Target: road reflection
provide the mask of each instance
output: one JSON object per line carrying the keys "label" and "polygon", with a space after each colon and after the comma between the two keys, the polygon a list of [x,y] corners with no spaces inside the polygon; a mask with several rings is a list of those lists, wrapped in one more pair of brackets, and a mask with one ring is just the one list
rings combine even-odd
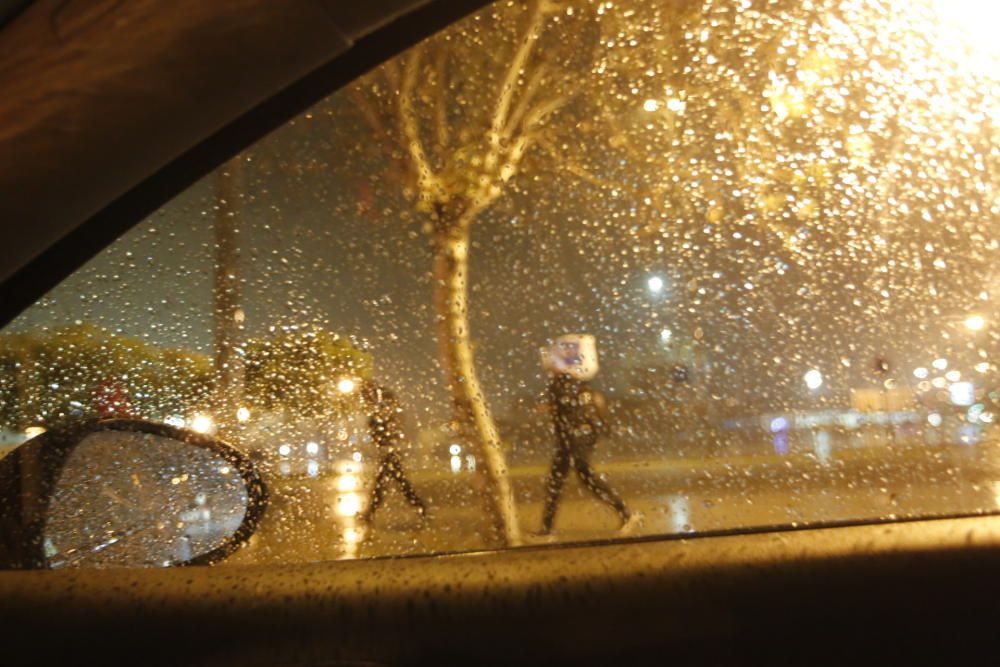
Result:
{"label": "road reflection", "polygon": [[[836,522],[992,512],[1000,509],[1000,442],[982,442],[973,446],[845,446],[819,429],[808,449],[801,447],[789,453],[695,459],[607,460],[597,463],[597,469],[612,475],[629,504],[647,517],[639,535],[677,535],[769,526],[798,526]],[[421,522],[398,489],[388,488],[386,501],[371,527],[362,518],[369,502],[373,470],[358,461],[342,461],[321,476],[272,479],[272,505],[252,546],[229,562],[292,562],[483,549],[481,494],[473,471],[452,472],[448,458],[436,470],[413,470],[413,482],[430,501],[432,520]],[[555,539],[562,542],[617,538],[618,517],[594,500],[575,478],[568,481],[555,526]],[[541,523],[546,467],[539,463],[510,469],[522,525],[529,531]]]}

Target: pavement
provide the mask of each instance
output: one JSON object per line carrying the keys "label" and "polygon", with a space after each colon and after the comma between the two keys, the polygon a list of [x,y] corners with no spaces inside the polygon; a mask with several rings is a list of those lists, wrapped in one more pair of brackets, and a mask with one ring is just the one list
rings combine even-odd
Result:
{"label": "pavement", "polygon": [[[595,465],[644,520],[637,535],[695,536],[711,532],[775,526],[798,526],[837,522],[988,512],[1000,508],[1000,442],[974,445],[870,447],[779,455],[772,453],[726,457],[602,461]],[[432,511],[427,521],[418,516],[394,486],[389,489],[384,505],[369,525],[357,515],[367,504],[366,479],[345,480],[340,476],[289,479],[272,484],[272,505],[252,544],[227,562],[291,562],[469,551],[488,547],[484,507],[487,496],[477,475],[464,470],[456,474],[443,467],[436,470],[413,470],[409,477]],[[619,538],[616,513],[591,496],[571,472],[563,491],[552,539],[535,541],[566,543]],[[509,472],[517,502],[518,518],[526,535],[538,529],[544,501],[547,464],[514,466]]]}

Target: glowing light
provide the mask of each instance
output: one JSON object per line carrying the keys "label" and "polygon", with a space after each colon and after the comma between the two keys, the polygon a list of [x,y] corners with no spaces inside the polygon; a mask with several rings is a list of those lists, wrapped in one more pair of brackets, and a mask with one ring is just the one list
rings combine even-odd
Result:
{"label": "glowing light", "polygon": [[986,327],[986,321],[984,317],[980,315],[973,315],[968,317],[964,321],[964,326],[971,331],[980,331]]}
{"label": "glowing light", "polygon": [[281,456],[289,456],[291,452],[291,446],[287,443],[279,446],[278,451]]}
{"label": "glowing light", "polygon": [[356,451],[352,453],[352,460],[356,462],[361,462],[362,460],[362,456],[361,452]]}
{"label": "glowing light", "polygon": [[654,293],[658,293],[662,291],[664,287],[664,283],[663,279],[657,276],[651,276],[647,281],[647,286],[650,291]]}
{"label": "glowing light", "polygon": [[961,375],[960,371],[956,370],[951,370],[945,374],[945,378],[951,382],[956,382],[961,379]]}
{"label": "glowing light", "polygon": [[319,465],[317,461],[313,460],[309,460],[307,463],[307,475],[311,477],[316,477],[319,472]]}
{"label": "glowing light", "polygon": [[220,474],[224,475],[229,475],[232,469],[228,466],[221,466],[219,469]]}
{"label": "glowing light", "polygon": [[643,109],[648,112],[654,112],[658,110],[660,105],[658,101],[653,99],[647,99],[643,104]]}
{"label": "glowing light", "polygon": [[777,417],[772,419],[770,423],[770,429],[773,433],[777,433],[786,430],[788,427],[788,422],[786,418],[782,417]]}
{"label": "glowing light", "polygon": [[452,473],[457,473],[461,471],[462,465],[462,460],[460,456],[452,456],[450,460],[450,465]]}
{"label": "glowing light", "polygon": [[990,362],[980,362],[975,365],[975,370],[980,373],[987,373],[990,369]]}
{"label": "glowing light", "polygon": [[938,370],[945,370],[948,366],[948,361],[943,358],[938,358],[933,361],[932,364],[933,367]]}
{"label": "glowing light", "polygon": [[995,417],[994,413],[987,411],[983,411],[979,416],[979,421],[989,424],[994,422]]}
{"label": "glowing light", "polygon": [[949,24],[956,29],[963,42],[972,45],[985,65],[1000,54],[994,28],[1000,20],[1000,6],[989,0],[936,0],[937,10],[943,22]]}
{"label": "glowing light", "polygon": [[950,385],[948,389],[950,401],[955,405],[964,406],[971,406],[975,401],[975,391],[972,382],[957,382]]}
{"label": "glowing light", "polygon": [[244,407],[239,407],[236,412],[237,421],[241,423],[247,422],[250,418],[250,412],[248,408]]}
{"label": "glowing light", "polygon": [[354,474],[345,474],[338,477],[335,484],[337,491],[343,493],[352,492],[358,490],[360,483],[359,477]]}
{"label": "glowing light", "polygon": [[947,380],[942,377],[936,377],[931,382],[932,386],[936,388],[944,388],[947,384]]}
{"label": "glowing light", "polygon": [[676,98],[672,98],[668,100],[666,105],[669,110],[675,113],[682,114],[686,109],[686,103],[682,100]]}
{"label": "glowing light", "polygon": [[672,337],[672,331],[668,328],[663,328],[660,333],[660,340],[665,343],[669,342]]}
{"label": "glowing light", "polygon": [[927,420],[930,425],[935,427],[939,427],[942,422],[942,418],[940,414],[936,413],[932,413],[927,416]]}
{"label": "glowing light", "polygon": [[355,528],[346,528],[343,533],[343,538],[346,544],[356,544],[360,541],[362,536],[360,531]]}
{"label": "glowing light", "polygon": [[928,377],[929,373],[928,369],[924,367],[919,367],[914,369],[913,374],[916,378],[920,379],[924,379]]}
{"label": "glowing light", "polygon": [[461,450],[461,449],[460,445],[456,444],[452,444],[449,448],[449,453],[454,456],[460,454]]}
{"label": "glowing light", "polygon": [[190,423],[191,429],[200,434],[208,434],[214,431],[215,425],[213,418],[208,415],[199,413],[193,417]]}
{"label": "glowing light", "polygon": [[824,379],[820,371],[812,369],[804,374],[803,379],[805,383],[810,390],[815,390],[822,386],[824,382]]}
{"label": "glowing light", "polygon": [[311,441],[306,444],[306,452],[311,455],[316,455],[319,451],[319,444],[313,441]]}
{"label": "glowing light", "polygon": [[361,507],[361,498],[359,494],[354,492],[344,494],[337,499],[336,510],[338,515],[346,517],[352,517],[360,513]]}
{"label": "glowing light", "polygon": [[340,393],[347,394],[353,392],[357,384],[352,379],[348,378],[344,378],[339,380],[337,384],[337,389]]}
{"label": "glowing light", "polygon": [[186,424],[186,420],[182,417],[178,415],[172,415],[167,417],[164,421],[164,423],[170,426],[178,428],[183,428]]}
{"label": "glowing light", "polygon": [[32,426],[25,429],[25,435],[30,439],[38,436],[46,432],[45,428],[41,426]]}

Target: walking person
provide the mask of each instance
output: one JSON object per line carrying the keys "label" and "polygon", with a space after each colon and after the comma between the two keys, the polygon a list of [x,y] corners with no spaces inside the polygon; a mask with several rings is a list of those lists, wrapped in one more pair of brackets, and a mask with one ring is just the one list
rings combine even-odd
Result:
{"label": "walking person", "polygon": [[427,508],[406,477],[398,452],[404,437],[399,418],[401,408],[394,394],[371,380],[366,380],[362,388],[362,396],[368,415],[368,432],[378,451],[378,464],[370,503],[361,520],[370,523],[383,500],[387,485],[391,480],[397,483],[408,501],[422,517],[426,517]]}
{"label": "walking person", "polygon": [[556,436],[556,449],[547,483],[547,496],[543,513],[541,535],[550,535],[562,489],[571,464],[587,489],[600,500],[613,508],[621,519],[620,532],[628,534],[641,524],[641,514],[630,511],[619,494],[592,468],[590,460],[599,438],[606,428],[603,396],[589,385],[589,381],[596,375],[598,368],[596,344],[594,336],[571,334],[558,338],[552,347],[543,351],[543,363],[551,375],[548,389],[550,410]]}

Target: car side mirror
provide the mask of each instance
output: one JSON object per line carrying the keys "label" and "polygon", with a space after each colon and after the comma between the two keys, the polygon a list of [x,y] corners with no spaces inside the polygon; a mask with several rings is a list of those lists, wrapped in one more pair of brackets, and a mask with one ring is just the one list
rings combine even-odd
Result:
{"label": "car side mirror", "polygon": [[267,490],[252,461],[236,449],[216,439],[161,424],[131,419],[111,419],[50,431],[28,441],[0,461],[0,568],[40,569],[68,567],[159,567],[217,563],[247,542],[257,526],[267,505]]}

